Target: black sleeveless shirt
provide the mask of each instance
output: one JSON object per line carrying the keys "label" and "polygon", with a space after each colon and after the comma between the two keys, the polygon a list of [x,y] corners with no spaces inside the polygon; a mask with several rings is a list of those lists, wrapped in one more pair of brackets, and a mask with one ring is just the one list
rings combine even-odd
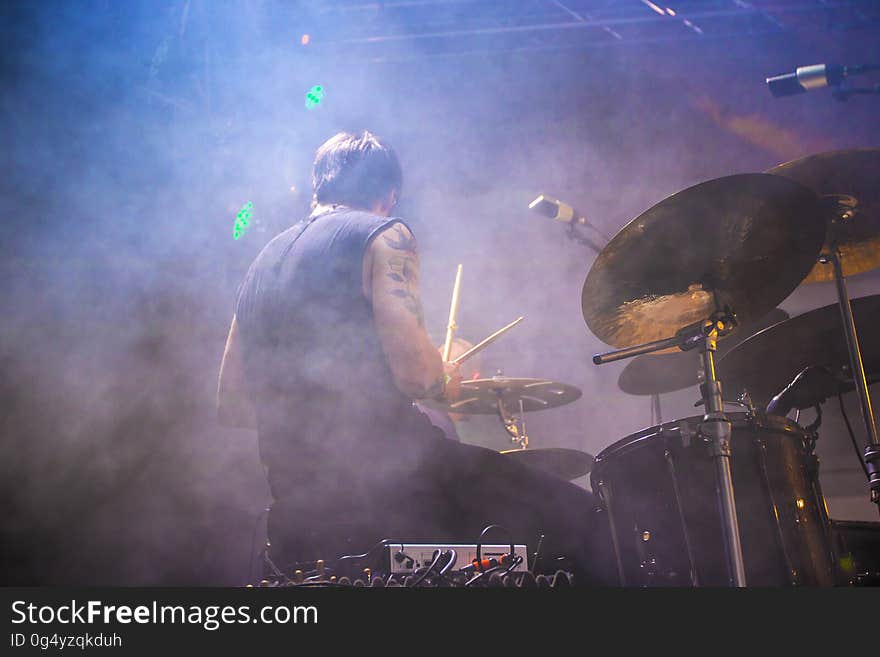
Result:
{"label": "black sleeveless shirt", "polygon": [[303,494],[328,495],[342,487],[354,493],[377,463],[390,470],[405,464],[394,459],[407,449],[407,433],[431,434],[432,427],[395,385],[375,327],[372,305],[363,294],[363,258],[368,245],[381,231],[402,220],[339,207],[297,225],[274,238],[254,260],[239,290],[236,314],[242,340],[247,382],[256,408],[261,458],[267,467],[271,491],[276,499]]}

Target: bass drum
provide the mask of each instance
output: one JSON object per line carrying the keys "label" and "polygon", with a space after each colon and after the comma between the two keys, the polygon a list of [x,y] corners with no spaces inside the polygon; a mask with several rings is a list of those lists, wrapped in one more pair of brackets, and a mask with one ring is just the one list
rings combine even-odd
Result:
{"label": "bass drum", "polygon": [[[729,586],[720,510],[716,492],[715,465],[706,439],[698,432],[702,417],[692,417],[643,430],[611,445],[597,456],[591,476],[592,487],[602,500],[608,515],[619,580],[622,586]],[[731,469],[747,586],[834,585],[834,568],[830,524],[818,480],[818,464],[809,435],[795,423],[779,417],[753,418],[744,413],[727,414],[732,423]]]}

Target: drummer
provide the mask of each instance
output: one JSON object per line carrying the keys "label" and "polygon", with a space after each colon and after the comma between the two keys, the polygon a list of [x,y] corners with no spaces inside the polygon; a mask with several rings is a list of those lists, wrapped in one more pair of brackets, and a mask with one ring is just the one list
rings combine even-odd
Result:
{"label": "drummer", "polygon": [[[591,493],[567,481],[514,462],[493,451],[447,440],[412,408],[412,400],[435,396],[454,399],[443,379],[444,364],[425,331],[418,282],[418,253],[415,239],[402,219],[390,215],[401,192],[402,173],[395,152],[371,133],[341,134],[329,139],[317,152],[313,173],[316,207],[308,219],[272,240],[251,267],[240,290],[221,367],[217,406],[221,421],[252,427],[259,417],[258,438],[274,501],[268,518],[269,558],[286,573],[297,562],[332,559],[365,551],[384,538],[423,542],[476,543],[486,525],[499,525],[508,530],[485,540],[524,543],[532,553],[540,542],[545,562],[560,568],[555,558],[563,556],[581,583],[602,582],[606,565],[598,562],[596,501]],[[420,383],[438,379],[438,391]]]}

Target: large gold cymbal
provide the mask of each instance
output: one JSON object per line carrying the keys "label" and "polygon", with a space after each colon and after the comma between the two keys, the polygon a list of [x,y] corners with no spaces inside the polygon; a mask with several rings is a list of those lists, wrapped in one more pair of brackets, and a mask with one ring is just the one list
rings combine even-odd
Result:
{"label": "large gold cymbal", "polygon": [[[837,242],[844,276],[851,276],[877,268],[880,264],[880,148],[867,148],[824,152],[776,166],[767,173],[786,177],[808,187],[817,194],[826,210],[827,233],[822,252],[829,252],[832,242]],[[831,281],[835,278],[832,265],[817,262],[803,282],[808,283]]]}
{"label": "large gold cymbal", "polygon": [[756,322],[790,294],[817,260],[826,229],[815,192],[784,177],[758,173],[734,175],[707,181],[672,195],[638,216],[617,233],[594,262],[583,287],[582,308],[585,321],[593,333],[607,344],[621,348],[670,337],[681,328],[728,308],[735,313],[740,325]]}

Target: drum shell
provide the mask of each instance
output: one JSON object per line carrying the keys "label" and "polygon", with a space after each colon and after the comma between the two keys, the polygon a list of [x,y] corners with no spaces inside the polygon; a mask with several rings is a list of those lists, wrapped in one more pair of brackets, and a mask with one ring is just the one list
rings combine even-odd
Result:
{"label": "drum shell", "polygon": [[[714,460],[707,441],[699,432],[701,417],[693,417],[646,429],[609,446],[598,455],[591,476],[593,490],[600,496],[609,517],[620,584],[627,586],[729,586]],[[731,414],[731,469],[747,586],[832,585],[834,580],[830,525],[818,480],[818,463],[806,434],[799,426],[782,418],[751,418],[743,414]]]}

